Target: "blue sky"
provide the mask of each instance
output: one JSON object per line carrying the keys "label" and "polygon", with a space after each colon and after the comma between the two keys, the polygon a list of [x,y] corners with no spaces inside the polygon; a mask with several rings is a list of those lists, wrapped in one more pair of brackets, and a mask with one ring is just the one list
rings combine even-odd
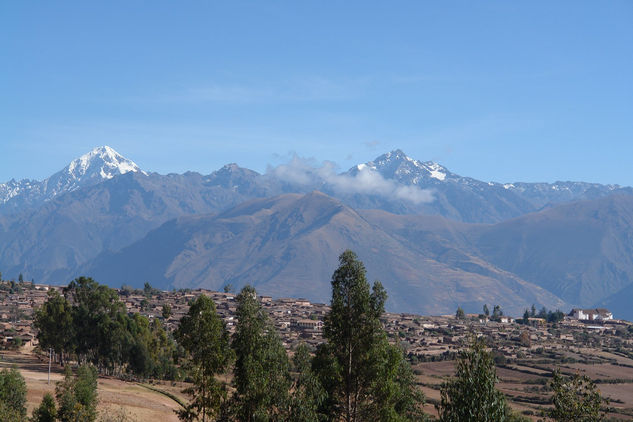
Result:
{"label": "blue sky", "polygon": [[326,2],[322,1],[210,2],[137,1],[83,2],[0,2],[0,19],[0,183],[14,177],[43,179],[93,147],[107,144],[148,170],[164,173],[191,170],[208,173],[231,161],[259,171],[286,161],[291,154],[338,163],[344,169],[398,147],[416,159],[437,161],[459,174],[498,182],[576,180],[633,185],[633,1],[566,1]]}

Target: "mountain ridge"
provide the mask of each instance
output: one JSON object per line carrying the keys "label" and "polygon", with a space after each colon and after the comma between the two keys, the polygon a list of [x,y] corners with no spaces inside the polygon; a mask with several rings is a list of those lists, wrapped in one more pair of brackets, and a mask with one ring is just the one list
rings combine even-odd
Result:
{"label": "mountain ridge", "polygon": [[[201,175],[207,186],[214,186],[227,190],[221,194],[226,198],[226,208],[236,204],[231,195],[245,199],[295,192],[304,193],[314,190],[320,190],[345,202],[355,208],[378,208],[401,214],[435,214],[461,221],[494,223],[552,206],[558,203],[582,199],[596,198],[617,192],[633,193],[633,189],[616,185],[604,185],[582,182],[528,183],[524,182],[505,183],[485,182],[455,174],[440,164],[430,161],[422,162],[407,156],[402,150],[396,149],[366,163],[359,164],[328,179],[317,171],[310,171],[308,183],[299,183],[292,176],[280,177],[274,172],[263,174],[241,167],[234,163],[226,165],[208,175]],[[100,183],[129,172],[137,172],[148,175],[133,162],[106,145],[95,149],[70,162],[65,168],[42,181],[26,179],[0,184],[0,214],[9,214],[39,206],[55,197],[74,190]],[[364,172],[369,172],[374,175],[374,184],[383,180],[391,184],[372,191],[371,180],[361,180],[370,187],[364,191],[354,190],[354,186],[360,185],[358,175]],[[344,190],[332,183],[337,178],[347,177]],[[388,194],[395,189],[401,189],[403,193],[396,197]],[[417,195],[420,200],[413,201],[406,196]],[[171,175],[160,175],[153,173],[168,180]],[[429,192],[421,197],[419,192]]]}
{"label": "mountain ridge", "polygon": [[[109,259],[121,259],[122,250],[136,253],[137,264],[130,258],[117,267],[128,273],[126,283],[155,280],[169,287],[187,287],[188,279],[222,288],[222,283],[257,280],[271,292],[293,291],[300,296],[314,295],[323,300],[321,283],[329,279],[332,262],[343,247],[352,247],[372,262],[380,279],[392,279],[396,293],[392,305],[443,313],[456,305],[475,311],[482,299],[490,304],[493,299],[532,297],[536,304],[592,306],[603,300],[621,304],[613,294],[627,291],[633,272],[631,233],[633,209],[631,188],[566,181],[557,185],[516,183],[511,186],[463,177],[436,163],[417,161],[398,149],[380,156],[374,160],[337,174],[328,168],[285,168],[286,172],[258,173],[231,163],[205,175],[194,172],[164,175],[142,171],[129,160],[103,149],[101,153],[114,168],[86,165],[92,159],[75,160],[59,173],[86,180],[81,184],[68,183],[51,198],[26,197],[21,203],[14,199],[0,205],[0,268],[5,276],[14,277],[21,273],[38,281],[63,283]],[[142,250],[128,249],[140,244],[163,254],[167,267],[146,274],[142,270],[154,264],[141,257]],[[149,239],[163,226],[179,241],[163,250]],[[423,294],[406,295],[397,283],[419,292],[422,285],[431,293],[426,300]],[[296,206],[290,215],[273,210],[293,202]],[[432,200],[412,201],[407,195],[432,194]],[[217,233],[210,233],[197,225],[212,221]],[[253,255],[236,266],[236,257],[247,250]],[[595,224],[592,212],[598,212],[604,222]],[[319,217],[314,210],[327,210]],[[287,281],[300,281],[296,288]],[[476,287],[487,290],[483,297]],[[551,218],[550,227],[542,219]]]}

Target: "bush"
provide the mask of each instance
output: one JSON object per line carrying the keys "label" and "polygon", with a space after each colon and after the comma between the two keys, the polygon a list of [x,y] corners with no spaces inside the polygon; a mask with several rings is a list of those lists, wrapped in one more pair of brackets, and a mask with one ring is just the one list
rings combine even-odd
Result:
{"label": "bush", "polygon": [[0,403],[2,406],[2,420],[11,420],[14,414],[22,418],[25,418],[26,414],[26,395],[27,391],[24,379],[18,370],[14,368],[10,369],[4,369],[0,371]]}

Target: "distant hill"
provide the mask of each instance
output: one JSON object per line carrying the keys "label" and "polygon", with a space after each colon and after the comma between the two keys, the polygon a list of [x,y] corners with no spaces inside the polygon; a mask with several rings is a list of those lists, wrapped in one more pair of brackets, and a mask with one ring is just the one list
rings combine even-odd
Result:
{"label": "distant hill", "polygon": [[605,299],[600,304],[600,306],[608,309],[614,314],[615,318],[624,319],[629,321],[633,321],[633,306],[631,306],[633,299],[633,282],[622,289],[614,293]]}
{"label": "distant hill", "polygon": [[[104,253],[79,271],[116,285],[125,284],[138,285],[146,280],[161,288],[200,287],[219,290],[228,283],[238,288],[248,283],[253,284],[261,293],[277,296],[302,296],[318,301],[327,301],[330,295],[329,282],[339,254],[346,248],[353,249],[365,263],[370,277],[381,279],[391,296],[387,307],[401,311],[424,313],[452,313],[459,305],[479,311],[483,303],[497,303],[514,312],[519,312],[526,303],[538,303],[553,308],[564,306],[564,302],[548,292],[450,245],[441,238],[429,239],[422,245],[414,245],[407,239],[392,233],[379,222],[387,216],[377,217],[355,211],[318,191],[306,195],[288,194],[268,199],[254,200],[218,215],[184,217],[171,221],[152,231],[142,240],[116,253]],[[407,218],[391,214],[392,219]],[[432,249],[437,253],[426,253]]]}
{"label": "distant hill", "polygon": [[596,304],[633,283],[633,195],[614,195],[603,198],[560,205],[542,212],[524,216],[488,227],[478,228],[470,232],[474,245],[485,259],[495,265],[543,287],[570,303],[585,305]]}

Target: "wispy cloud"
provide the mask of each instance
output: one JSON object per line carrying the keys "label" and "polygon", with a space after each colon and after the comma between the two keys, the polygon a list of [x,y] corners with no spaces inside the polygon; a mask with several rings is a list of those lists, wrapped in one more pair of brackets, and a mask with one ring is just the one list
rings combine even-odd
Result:
{"label": "wispy cloud", "polygon": [[313,159],[308,159],[293,155],[288,163],[268,168],[267,174],[288,182],[305,186],[318,185],[323,183],[339,194],[371,194],[389,198],[404,200],[417,204],[428,203],[434,200],[432,191],[415,186],[401,184],[391,179],[386,179],[378,172],[368,167],[361,168],[354,174],[343,174],[337,173],[338,167],[334,162],[328,161],[319,164]]}
{"label": "wispy cloud", "polygon": [[363,144],[367,149],[371,150],[375,150],[378,145],[380,145],[380,142],[376,140],[372,140],[374,141],[369,141],[363,142]]}

